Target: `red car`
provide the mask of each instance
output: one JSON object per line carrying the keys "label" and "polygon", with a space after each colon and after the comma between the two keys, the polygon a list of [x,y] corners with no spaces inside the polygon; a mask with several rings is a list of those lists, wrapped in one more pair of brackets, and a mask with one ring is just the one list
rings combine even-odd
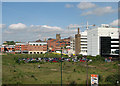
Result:
{"label": "red car", "polygon": [[80,62],[85,62],[85,60],[80,60]]}

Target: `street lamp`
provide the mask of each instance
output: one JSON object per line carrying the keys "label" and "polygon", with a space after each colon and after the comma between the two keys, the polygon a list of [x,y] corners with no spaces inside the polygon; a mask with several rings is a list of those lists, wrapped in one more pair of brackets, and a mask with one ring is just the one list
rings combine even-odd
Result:
{"label": "street lamp", "polygon": [[88,86],[88,68],[87,57],[86,58],[86,63],[87,75],[86,80],[87,78],[87,86]]}
{"label": "street lamp", "polygon": [[62,86],[62,46],[61,48],[61,86]]}

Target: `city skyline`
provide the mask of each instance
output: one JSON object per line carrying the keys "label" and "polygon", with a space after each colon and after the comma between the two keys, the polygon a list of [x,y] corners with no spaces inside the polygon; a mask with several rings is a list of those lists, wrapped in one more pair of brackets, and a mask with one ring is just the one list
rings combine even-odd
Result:
{"label": "city skyline", "polygon": [[[100,26],[100,24],[109,24],[115,27],[117,26],[118,16],[118,3],[116,2],[94,2],[96,3],[90,2],[85,2],[87,3],[79,2],[80,3],[76,2],[3,2],[2,7],[2,24],[4,24],[0,26],[3,26],[2,30],[3,38],[2,36],[3,41],[11,40],[16,41],[26,41],[24,42],[30,41],[47,38],[55,38],[56,33],[60,33],[62,38],[63,37],[74,36],[77,32],[77,30],[76,29],[72,29],[68,30],[67,27],[68,25],[73,24],[85,25],[88,20],[89,24],[94,24],[98,26]],[[83,31],[86,29],[84,28],[80,28],[81,31]]]}

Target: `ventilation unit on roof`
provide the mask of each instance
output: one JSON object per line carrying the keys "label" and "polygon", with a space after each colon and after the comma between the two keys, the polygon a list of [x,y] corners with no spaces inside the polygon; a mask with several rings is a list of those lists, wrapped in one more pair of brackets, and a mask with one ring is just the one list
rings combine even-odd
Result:
{"label": "ventilation unit on roof", "polygon": [[111,25],[105,24],[101,24],[101,27],[109,28],[110,26]]}

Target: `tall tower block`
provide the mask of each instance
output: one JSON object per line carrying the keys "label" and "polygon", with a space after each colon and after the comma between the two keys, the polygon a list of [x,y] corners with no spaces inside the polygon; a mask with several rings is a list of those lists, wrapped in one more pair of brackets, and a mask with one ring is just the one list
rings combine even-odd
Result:
{"label": "tall tower block", "polygon": [[80,40],[81,36],[79,32],[79,28],[78,27],[78,32],[75,36],[75,54],[78,55],[79,55],[81,46],[80,43],[81,38]]}

